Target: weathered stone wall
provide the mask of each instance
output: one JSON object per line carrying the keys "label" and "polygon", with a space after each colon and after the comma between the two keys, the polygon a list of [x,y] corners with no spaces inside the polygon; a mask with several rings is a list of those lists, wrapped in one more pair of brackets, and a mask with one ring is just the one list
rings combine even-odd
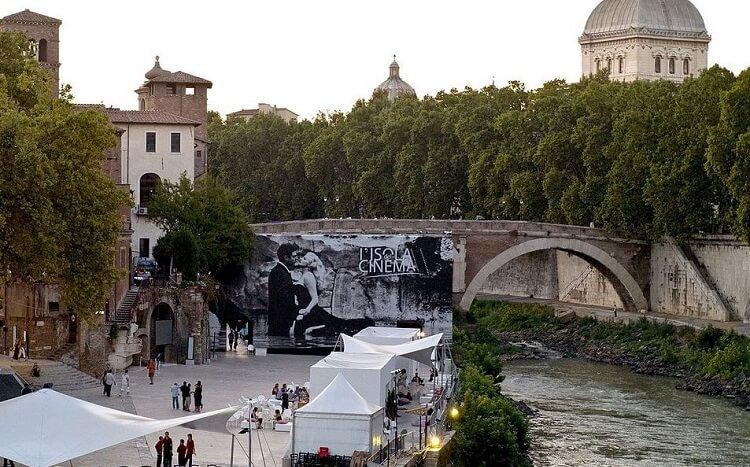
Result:
{"label": "weathered stone wall", "polygon": [[733,320],[750,322],[750,247],[739,242],[731,240],[717,240],[705,240],[693,242],[690,246],[698,259],[707,270],[716,287],[718,293],[724,298],[725,302],[731,309]]}
{"label": "weathered stone wall", "polygon": [[559,296],[557,297],[560,301],[583,304],[622,308],[623,304],[611,282],[593,266],[584,260],[567,252],[557,251],[556,255],[557,261],[557,275]]}
{"label": "weathered stone wall", "polygon": [[490,275],[480,290],[480,294],[486,294],[525,297],[532,297],[546,299],[557,299],[558,293],[557,287],[558,283],[555,251],[550,250],[536,252],[522,256],[508,263]]}
{"label": "weathered stone wall", "polygon": [[98,378],[102,377],[106,368],[107,355],[110,349],[110,345],[107,337],[109,333],[109,327],[104,321],[103,317],[97,316],[92,323],[81,323],[79,333],[78,358],[78,366],[79,370]]}

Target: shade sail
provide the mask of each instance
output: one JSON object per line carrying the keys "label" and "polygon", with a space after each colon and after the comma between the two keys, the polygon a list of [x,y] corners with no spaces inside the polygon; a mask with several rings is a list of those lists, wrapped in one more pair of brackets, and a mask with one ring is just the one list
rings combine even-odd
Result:
{"label": "shade sail", "polygon": [[371,326],[362,330],[353,336],[354,337],[365,342],[380,345],[393,345],[400,344],[419,339],[420,330],[415,328],[403,328],[383,327]]}
{"label": "shade sail", "polygon": [[432,367],[432,354],[442,338],[443,334],[440,333],[435,335],[401,344],[393,345],[384,345],[372,344],[344,334],[341,335],[344,342],[344,352],[348,353],[352,352],[357,353],[382,353],[398,355]]}
{"label": "shade sail", "polygon": [[234,407],[183,417],[165,420],[156,420],[101,406],[59,393],[50,389],[42,390],[0,403],[0,456],[34,467],[48,467],[148,434],[178,426],[195,429],[227,432],[224,427],[226,420],[238,407]]}

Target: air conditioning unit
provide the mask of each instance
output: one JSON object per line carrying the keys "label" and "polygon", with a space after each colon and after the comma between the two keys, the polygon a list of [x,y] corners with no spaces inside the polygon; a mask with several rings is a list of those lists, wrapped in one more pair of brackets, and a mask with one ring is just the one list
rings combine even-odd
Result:
{"label": "air conditioning unit", "polygon": [[148,213],[148,208],[143,206],[139,206],[137,210],[138,215],[147,215]]}

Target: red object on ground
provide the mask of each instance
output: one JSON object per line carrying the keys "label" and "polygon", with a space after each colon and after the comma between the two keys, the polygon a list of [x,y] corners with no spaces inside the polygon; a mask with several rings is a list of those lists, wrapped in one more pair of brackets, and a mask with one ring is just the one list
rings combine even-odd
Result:
{"label": "red object on ground", "polygon": [[321,458],[328,458],[330,455],[330,451],[328,447],[321,447],[319,448],[318,457]]}

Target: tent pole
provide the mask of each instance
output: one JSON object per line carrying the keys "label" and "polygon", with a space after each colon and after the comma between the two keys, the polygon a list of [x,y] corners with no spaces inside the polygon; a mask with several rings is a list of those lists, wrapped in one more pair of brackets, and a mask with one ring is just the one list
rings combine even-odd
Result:
{"label": "tent pole", "polygon": [[234,467],[234,446],[235,436],[236,435],[232,434],[232,439],[230,455],[230,467]]}

